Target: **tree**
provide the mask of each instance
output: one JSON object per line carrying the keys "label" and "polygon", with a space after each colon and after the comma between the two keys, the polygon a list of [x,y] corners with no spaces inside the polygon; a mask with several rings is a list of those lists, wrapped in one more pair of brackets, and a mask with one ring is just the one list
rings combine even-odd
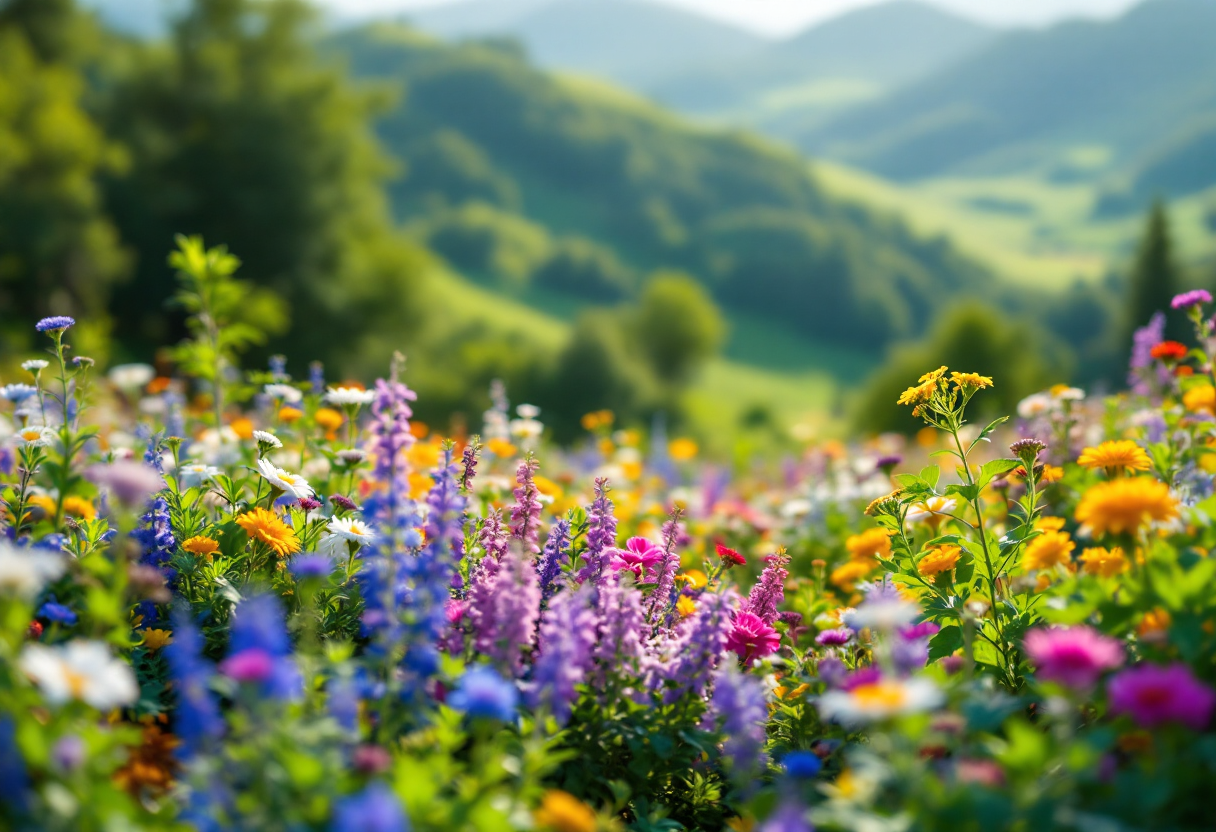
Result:
{"label": "tree", "polygon": [[88,23],[77,19],[71,2],[25,0],[0,4],[0,308],[7,310],[0,327],[7,337],[20,340],[32,321],[47,314],[71,314],[83,319],[75,339],[77,346],[96,357],[107,328],[105,313],[110,288],[124,273],[128,264],[115,229],[105,215],[96,182],[99,172],[116,169],[120,157],[84,108],[85,81],[78,63],[84,54]]}
{"label": "tree", "polygon": [[1148,323],[1155,311],[1164,311],[1167,315],[1167,337],[1177,339],[1184,337],[1185,327],[1181,316],[1169,312],[1171,299],[1179,290],[1179,272],[1173,258],[1172,245],[1167,208],[1161,200],[1156,200],[1150,210],[1144,234],[1132,268],[1128,297],[1127,326],[1123,343],[1130,346],[1132,332]]}
{"label": "tree", "polygon": [[717,351],[723,340],[725,328],[720,312],[704,288],[689,276],[674,272],[660,272],[653,275],[643,290],[633,328],[637,344],[651,365],[657,378],[666,385],[681,386],[687,383],[696,369]]}
{"label": "tree", "polygon": [[170,45],[143,50],[135,70],[118,83],[108,125],[131,149],[132,173],[108,182],[108,201],[122,230],[140,254],[135,277],[115,307],[130,333],[148,344],[176,338],[162,312],[174,284],[163,259],[176,233],[198,234],[240,253],[247,278],[280,294],[292,304],[291,334],[272,345],[306,359],[320,356],[352,372],[360,359],[378,367],[386,356],[368,356],[362,346],[368,337],[393,334],[401,345],[417,319],[416,289],[426,261],[422,252],[393,229],[382,187],[394,168],[375,140],[370,125],[385,96],[351,87],[343,71],[321,61],[309,37],[314,11],[300,0],[197,0],[175,24]]}

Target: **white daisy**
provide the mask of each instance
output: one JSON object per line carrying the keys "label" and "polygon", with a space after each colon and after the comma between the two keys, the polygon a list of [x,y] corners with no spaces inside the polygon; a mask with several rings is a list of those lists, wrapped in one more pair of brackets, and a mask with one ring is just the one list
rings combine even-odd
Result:
{"label": "white daisy", "polygon": [[935,709],[945,701],[942,693],[932,681],[921,678],[903,679],[885,678],[872,683],[859,685],[848,691],[835,690],[824,694],[817,702],[821,718],[847,724],[857,724]]}
{"label": "white daisy", "polygon": [[375,534],[371,526],[358,518],[332,518],[327,526],[328,533],[320,542],[318,550],[328,554],[332,557],[348,551],[348,543],[354,543],[360,545],[365,545],[375,540]]}
{"label": "white daisy", "polygon": [[138,698],[139,691],[133,672],[127,663],[113,657],[105,644],[97,641],[74,640],[65,645],[50,647],[40,644],[31,644],[23,650],[19,660],[20,669],[39,686],[48,701],[57,705],[73,700],[83,701],[99,710],[105,711],[134,702]]}
{"label": "white daisy", "polygon": [[188,488],[198,486],[221,473],[219,468],[200,462],[191,462],[180,466],[179,473],[183,485]]}
{"label": "white daisy", "polygon": [[538,439],[542,436],[544,429],[543,423],[535,419],[526,418],[513,420],[509,423],[510,433],[517,438],[526,442]]}
{"label": "white daisy", "polygon": [[37,387],[25,384],[15,383],[5,385],[0,388],[0,396],[11,402],[17,403],[21,402],[37,393]]}
{"label": "white daisy", "polygon": [[898,599],[889,599],[863,603],[855,609],[842,615],[842,623],[856,630],[868,628],[884,632],[892,632],[897,628],[913,623],[922,613],[918,605]]}
{"label": "white daisy", "polygon": [[536,419],[541,412],[539,407],[529,404],[520,404],[516,409],[517,415],[523,419],[530,420]]}
{"label": "white daisy", "polygon": [[252,437],[258,445],[266,445],[273,449],[281,449],[283,446],[281,441],[273,434],[269,432],[260,430],[253,430]]}
{"label": "white daisy", "polygon": [[44,447],[53,443],[57,438],[56,432],[50,428],[37,426],[29,426],[15,432],[14,439],[18,446],[29,447]]}
{"label": "white daisy", "polygon": [[27,598],[34,598],[47,583],[60,577],[67,566],[62,555],[46,550],[33,550],[16,547],[6,542],[0,541],[0,593],[12,594]]}
{"label": "white daisy", "polygon": [[337,405],[369,405],[373,400],[375,395],[374,391],[366,390],[350,387],[329,388],[325,398],[329,403]]}
{"label": "white daisy", "polygon": [[296,403],[302,400],[303,393],[297,388],[289,384],[275,383],[265,385],[264,390],[266,395],[276,398],[288,403]]}
{"label": "white daisy", "polygon": [[108,372],[108,377],[113,384],[121,389],[132,390],[144,387],[155,377],[155,371],[152,366],[140,363],[117,365]]}
{"label": "white daisy", "polygon": [[256,464],[262,476],[274,486],[298,499],[313,496],[315,492],[303,476],[291,473],[276,466],[267,459],[259,459]]}
{"label": "white daisy", "polygon": [[46,360],[38,359],[30,359],[21,364],[22,368],[31,373],[35,374],[48,367],[50,363]]}
{"label": "white daisy", "polygon": [[955,510],[957,503],[954,499],[941,496],[933,496],[924,502],[914,504],[908,508],[906,518],[907,522],[912,523],[925,521],[933,517],[940,517],[951,514]]}
{"label": "white daisy", "polygon": [[1017,406],[1017,411],[1020,417],[1024,419],[1031,419],[1048,412],[1052,409],[1053,403],[1049,395],[1042,393],[1037,393],[1029,396],[1020,401]]}

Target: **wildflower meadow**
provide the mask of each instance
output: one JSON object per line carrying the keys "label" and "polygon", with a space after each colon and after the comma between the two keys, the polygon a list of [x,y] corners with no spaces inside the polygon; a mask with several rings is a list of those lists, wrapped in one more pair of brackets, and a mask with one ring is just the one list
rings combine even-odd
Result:
{"label": "wildflower meadow", "polygon": [[42,343],[0,387],[0,828],[18,830],[311,830],[337,832],[428,830],[861,830],[1210,830],[1209,792],[1216,779],[1216,496],[1216,329],[1212,296],[1199,289],[1172,299],[1194,324],[1193,346],[1165,339],[1162,315],[1137,333],[1126,390],[1103,396],[1061,385],[1033,395],[990,424],[971,417],[1002,380],[954,367],[928,367],[889,408],[909,410],[924,426],[911,441],[895,434],[804,442],[797,457],[730,466],[704,456],[694,440],[618,424],[610,411],[589,412],[574,443],[554,443],[543,413],[496,384],[481,423],[441,430],[413,420],[410,361],[397,354],[371,384],[331,377],[307,356],[273,357],[265,369],[242,366],[242,355],[266,335],[238,312],[249,294],[232,254],[191,237],[172,256],[188,334],[159,365],[100,366],[74,349],[72,317],[28,321]]}

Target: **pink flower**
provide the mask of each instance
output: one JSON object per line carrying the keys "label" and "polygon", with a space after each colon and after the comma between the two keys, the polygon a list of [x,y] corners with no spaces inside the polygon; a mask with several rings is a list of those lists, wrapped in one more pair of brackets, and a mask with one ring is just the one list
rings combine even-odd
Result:
{"label": "pink flower", "polygon": [[738,612],[735,617],[732,629],[727,638],[726,648],[735,652],[745,661],[770,655],[778,649],[781,637],[772,626],[766,623],[758,616],[749,612]]}
{"label": "pink flower", "polygon": [[1032,630],[1025,635],[1024,644],[1028,656],[1037,669],[1037,677],[1042,680],[1053,681],[1074,689],[1085,689],[1095,684],[1104,671],[1118,667],[1124,662],[1123,646],[1116,640],[1105,636],[1086,626],[1068,628],[1041,628]]}
{"label": "pink flower", "polygon": [[616,571],[627,569],[635,574],[639,581],[645,581],[647,573],[651,571],[663,557],[663,551],[644,537],[632,537],[626,543],[625,549],[614,549],[611,564],[612,568]]}
{"label": "pink flower", "polygon": [[274,658],[267,652],[259,648],[251,648],[239,652],[229,657],[219,664],[219,669],[222,673],[239,682],[248,683],[264,682],[270,678],[274,671]]}
{"label": "pink flower", "polygon": [[1111,712],[1117,714],[1128,713],[1139,726],[1146,728],[1152,728],[1167,722],[1179,722],[1197,731],[1206,728],[1216,704],[1216,692],[1195,678],[1188,667],[1179,662],[1166,667],[1144,664],[1121,672],[1111,679],[1107,689]]}
{"label": "pink flower", "polygon": [[458,624],[464,617],[466,610],[466,602],[455,599],[450,599],[446,602],[445,609],[445,618],[449,624]]}

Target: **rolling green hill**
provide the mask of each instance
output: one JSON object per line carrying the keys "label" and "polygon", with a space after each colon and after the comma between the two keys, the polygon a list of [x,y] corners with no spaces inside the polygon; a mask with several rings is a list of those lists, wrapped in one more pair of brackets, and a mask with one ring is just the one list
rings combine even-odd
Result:
{"label": "rolling green hill", "polygon": [[[1206,0],[1149,0],[1112,22],[1071,22],[1044,30],[1009,33],[984,49],[880,101],[862,107],[798,137],[800,147],[861,166],[885,176],[906,180],[946,175],[1005,174],[1039,169],[1057,178],[1105,175],[1135,161],[1137,156],[1176,131],[1186,131],[1216,111],[1216,4]],[[1106,164],[1080,170],[1063,163],[1067,152],[1078,147],[1098,147],[1105,153]]]}
{"label": "rolling green hill", "polygon": [[344,33],[330,43],[346,55],[357,76],[401,83],[406,91],[404,103],[383,118],[378,131],[389,150],[404,160],[409,171],[391,190],[397,212],[465,273],[499,286],[583,295],[597,301],[630,295],[654,269],[679,268],[701,279],[731,314],[757,317],[804,340],[876,355],[892,340],[919,335],[943,304],[964,294],[991,292],[987,271],[961,255],[944,239],[919,237],[900,221],[825,194],[799,156],[744,134],[695,127],[614,88],[541,72],[511,49],[488,44],[445,45],[402,26],[384,24]]}

